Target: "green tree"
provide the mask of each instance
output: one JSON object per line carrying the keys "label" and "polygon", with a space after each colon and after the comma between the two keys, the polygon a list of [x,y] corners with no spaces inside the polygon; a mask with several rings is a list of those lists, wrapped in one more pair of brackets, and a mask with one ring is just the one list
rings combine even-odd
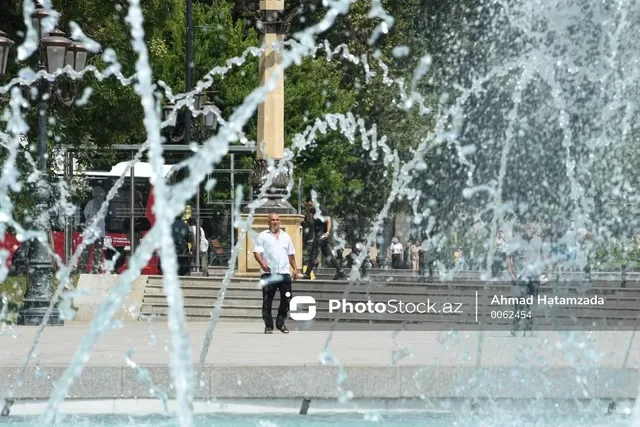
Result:
{"label": "green tree", "polygon": [[[390,146],[406,159],[419,140],[432,125],[429,118],[418,116],[416,108],[405,111],[389,100],[399,101],[397,87],[388,87],[382,80],[382,73],[373,60],[374,54],[391,66],[390,75],[411,81],[413,69],[424,52],[425,41],[420,32],[419,0],[384,1],[383,5],[395,18],[394,26],[371,46],[367,41],[380,20],[366,17],[372,4],[369,0],[356,2],[347,17],[340,18],[335,26],[318,38],[318,43],[328,39],[333,47],[345,42],[354,55],[366,55],[377,75],[367,84],[362,66],[335,59],[329,63],[323,56],[305,59],[302,64],[288,69],[285,76],[285,144],[290,147],[292,138],[325,114],[351,112],[364,120],[368,130],[376,125],[378,136],[386,135]],[[311,187],[324,196],[327,205],[338,219],[351,219],[351,228],[363,232],[388,195],[392,171],[372,162],[367,152],[357,145],[351,145],[344,136],[334,132],[326,135],[296,159],[295,178],[302,177],[305,183],[304,194],[308,197]],[[94,90],[86,105],[51,109],[49,114],[57,120],[52,130],[62,144],[99,147],[103,154],[87,153],[79,159],[85,166],[107,168],[119,159],[118,154],[103,150],[114,144],[141,143],[145,137],[139,99],[130,86],[122,86],[114,77],[100,81],[88,75],[79,85],[79,94],[87,86]],[[228,1],[194,1],[194,81],[214,66],[225,65],[226,60],[259,43],[258,33],[249,25],[239,3]],[[185,0],[149,0],[143,4],[146,38],[149,46],[154,77],[165,82],[177,92],[185,90]],[[60,28],[67,29],[69,19],[75,20],[89,36],[117,53],[124,76],[131,76],[135,71],[136,56],[132,53],[128,26],[124,21],[127,12],[125,2],[115,4],[96,0],[59,0],[54,5],[62,14]],[[235,68],[216,83],[215,101],[221,108],[224,116],[228,116],[258,84],[257,58],[249,57],[245,64]],[[20,1],[4,0],[8,12],[0,20],[6,31],[14,33],[23,29]],[[289,33],[294,32],[315,22],[325,11],[321,6],[304,2],[305,11],[293,21]],[[256,139],[256,118],[244,128],[247,138]],[[104,68],[106,64],[98,54],[90,62],[98,68]],[[403,57],[394,47],[408,46],[410,54]],[[429,94],[430,87],[423,83],[418,88]],[[287,7],[292,10],[301,5],[287,1]],[[10,69],[13,73],[24,64],[16,64]],[[35,114],[28,118],[34,130]],[[435,95],[428,101],[435,104]],[[183,119],[180,115],[177,132]]]}

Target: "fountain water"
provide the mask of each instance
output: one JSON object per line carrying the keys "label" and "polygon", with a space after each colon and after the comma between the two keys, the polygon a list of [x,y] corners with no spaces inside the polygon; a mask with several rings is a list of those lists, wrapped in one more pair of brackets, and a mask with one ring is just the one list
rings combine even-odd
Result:
{"label": "fountain water", "polygon": [[[450,200],[465,200],[490,218],[490,236],[495,236],[504,212],[511,207],[551,223],[563,218],[587,222],[602,245],[619,236],[620,226],[637,227],[637,220],[612,203],[612,198],[636,188],[634,165],[623,161],[626,150],[632,150],[636,136],[637,52],[630,43],[640,10],[630,1],[590,3],[580,0],[561,0],[548,10],[548,5],[512,0],[478,1],[477,15],[475,52],[461,50],[432,73],[461,83],[447,87],[454,102],[434,113],[417,89],[417,82],[431,71],[433,59],[425,54],[416,70],[408,93],[402,79],[391,80],[385,62],[377,61],[386,83],[399,87],[399,109],[417,108],[422,116],[435,118],[434,132],[421,137],[410,159],[404,163],[383,137],[378,138],[377,128],[350,114],[326,114],[295,139],[283,162],[272,167],[262,189],[263,195],[275,176],[291,167],[297,155],[328,130],[338,130],[354,145],[358,139],[373,161],[382,156],[384,170],[392,170],[392,189],[367,235],[364,248],[355,264],[363,263],[368,248],[373,246],[394,202],[405,199],[413,209],[415,225],[421,229],[434,215],[433,206],[452,204],[430,194],[442,195],[443,187],[465,188],[457,194],[444,193]],[[78,79],[88,71],[102,78],[115,74],[123,84],[133,84],[144,108],[149,158],[158,178],[154,182],[157,222],[138,248],[123,275],[102,304],[71,364],[58,381],[39,423],[51,424],[74,381],[80,376],[99,337],[112,327],[112,320],[142,267],[159,248],[164,272],[163,285],[170,309],[171,354],[170,365],[180,425],[190,426],[208,422],[193,415],[194,397],[207,357],[232,272],[228,270],[205,334],[205,341],[195,375],[189,362],[192,358],[170,229],[171,221],[235,141],[248,142],[240,130],[248,122],[274,81],[256,89],[212,137],[185,162],[191,173],[170,192],[161,172],[164,161],[160,133],[162,127],[142,27],[143,17],[137,0],[130,1],[128,18],[134,49],[139,56],[134,79],[120,75],[116,53],[107,49],[103,55],[113,65],[106,70],[64,71],[54,74],[25,70],[0,90],[0,95],[11,90],[11,102],[5,111],[8,124],[0,139],[8,151],[0,179],[0,236],[8,225],[18,230],[22,239],[47,237],[24,229],[14,219],[8,193],[19,189],[16,161],[20,138],[28,129],[22,116],[23,100],[17,85],[28,85],[40,78],[54,79],[63,73]],[[314,36],[330,27],[338,16],[346,14],[352,1],[327,1],[328,11],[322,20],[287,42],[281,72],[324,47],[328,59],[342,52],[341,58],[362,65],[367,79],[374,75],[368,58],[355,58],[344,45],[334,50],[328,45],[316,46]],[[576,365],[576,375],[584,379],[599,366],[600,353],[586,334],[567,334],[562,341],[540,345],[547,350],[553,344]],[[430,156],[444,146],[452,146],[456,156],[449,160],[466,168],[464,176],[446,176],[443,182],[430,183],[422,174],[430,172]],[[354,394],[344,386],[347,376],[338,357],[331,352],[333,329],[327,336],[319,359],[339,367],[337,382],[341,403],[350,400]],[[465,411],[459,420],[489,425],[511,415],[526,424],[527,419],[497,404],[479,419],[473,410]],[[213,69],[192,93],[173,96],[167,85],[159,83],[178,109],[186,105],[193,109],[192,94],[210,87],[213,75],[224,75],[226,69]],[[72,271],[49,249],[60,268],[54,300],[62,297],[62,313],[68,313],[74,294],[61,295]],[[370,13],[382,21],[370,37],[372,41],[388,31],[394,21],[375,0]],[[33,53],[35,34],[27,19],[27,37],[19,52],[21,59]],[[583,423],[595,412],[584,410],[580,416],[561,420],[545,420],[540,424]],[[45,326],[41,326],[17,378],[23,378]],[[399,349],[393,364],[412,355],[410,349],[396,342],[397,330],[393,342]],[[251,234],[250,221],[241,221],[239,205],[234,210],[234,224]],[[104,201],[99,216],[104,217],[110,199],[123,181],[125,173]],[[360,279],[358,269],[354,267],[345,295],[354,289]],[[471,378],[467,387],[484,387],[490,379],[480,376]],[[229,68],[260,52],[255,48],[229,63]],[[96,46],[74,25],[74,37]],[[8,274],[0,252],[0,282]],[[490,243],[485,265],[493,262],[494,250]],[[279,426],[300,421],[284,418],[276,420]],[[396,422],[422,422],[426,419],[407,417]],[[92,241],[89,234],[73,259]],[[466,57],[474,66],[460,65],[459,56]],[[25,1],[25,15],[33,9],[33,1]],[[232,255],[232,264],[242,250],[237,244]],[[419,376],[412,378],[418,388],[425,388]],[[353,426],[359,421],[346,417],[340,420]],[[113,417],[103,422],[117,424],[123,420]],[[251,422],[245,418],[226,420],[230,422]],[[252,213],[260,205],[259,200],[250,206]],[[447,423],[451,418],[426,420]],[[129,366],[138,367],[127,353]],[[453,332],[446,339],[461,338]],[[523,356],[523,365],[532,358]]]}

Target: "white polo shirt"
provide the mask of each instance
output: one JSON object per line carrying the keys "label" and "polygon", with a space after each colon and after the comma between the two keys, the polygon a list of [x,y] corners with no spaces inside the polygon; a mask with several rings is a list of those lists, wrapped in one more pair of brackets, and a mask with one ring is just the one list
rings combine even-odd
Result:
{"label": "white polo shirt", "polygon": [[398,242],[391,245],[392,254],[402,254],[403,252],[403,246],[402,244]]}
{"label": "white polo shirt", "polygon": [[[262,257],[270,268],[272,274],[290,274],[289,259],[289,255],[294,255],[295,251],[292,240],[288,234],[282,230],[280,230],[278,239],[270,230],[265,230],[259,234],[255,242],[253,252],[262,254]],[[267,273],[261,269],[261,274]]]}

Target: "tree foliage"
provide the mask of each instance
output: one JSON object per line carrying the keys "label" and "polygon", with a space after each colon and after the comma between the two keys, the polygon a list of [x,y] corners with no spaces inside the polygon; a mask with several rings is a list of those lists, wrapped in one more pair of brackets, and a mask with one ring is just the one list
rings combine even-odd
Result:
{"label": "tree foliage", "polygon": [[[425,36],[425,0],[382,1],[383,8],[394,17],[393,25],[372,43],[369,39],[382,20],[369,17],[372,0],[354,2],[348,15],[339,18],[334,26],[317,38],[318,43],[328,41],[332,48],[344,43],[354,56],[366,59],[375,74],[367,81],[364,66],[336,58],[330,61],[319,55],[287,70],[285,77],[285,144],[290,147],[294,135],[301,133],[317,119],[328,113],[350,113],[364,120],[367,129],[376,129],[378,137],[386,136],[388,145],[404,159],[411,157],[411,151],[433,126],[433,117],[419,116],[417,107],[401,109],[398,87],[385,84],[377,60],[387,63],[390,77],[404,79],[406,89],[410,87],[414,69],[424,54],[436,44]],[[389,194],[392,171],[371,160],[369,153],[337,132],[329,132],[295,158],[295,179],[302,178],[304,183],[304,198],[308,197],[312,188],[316,190],[335,217],[346,225],[346,229],[352,236],[362,236]],[[78,94],[90,86],[93,91],[87,104],[65,108],[56,106],[49,111],[55,119],[51,149],[58,144],[98,147],[102,154],[87,153],[79,158],[86,167],[107,168],[120,157],[108,151],[109,146],[144,142],[145,136],[140,101],[130,86],[123,86],[114,78],[99,80],[89,75],[79,83]],[[194,1],[193,78],[195,82],[214,66],[226,65],[226,59],[240,55],[248,46],[259,46],[259,36],[252,19],[240,2],[226,1]],[[149,0],[143,3],[144,25],[154,77],[165,82],[177,93],[185,89],[185,0]],[[136,58],[130,43],[129,28],[124,19],[127,13],[126,1],[108,2],[97,0],[58,0],[53,4],[61,14],[60,27],[68,31],[68,20],[76,21],[87,35],[102,45],[115,51],[125,76],[134,75]],[[258,59],[250,56],[244,64],[236,67],[216,82],[215,101],[227,118],[258,83]],[[287,11],[303,10],[292,20],[289,35],[319,20],[327,12],[321,2],[287,1]],[[22,40],[15,34],[24,30],[20,0],[2,0],[2,10],[7,12],[0,20],[2,26],[19,44]],[[436,106],[437,98],[428,73],[417,86],[431,105]],[[257,123],[255,118],[244,129],[248,138],[255,140]],[[95,55],[90,62],[101,70],[107,65],[101,55]],[[26,64],[13,64],[10,69],[10,74]],[[446,15],[448,9],[440,4],[438,13]],[[29,123],[35,130],[35,115],[31,115]],[[406,205],[396,204],[394,210],[406,209]],[[36,140],[33,132],[28,138]],[[295,193],[292,202],[296,205]]]}

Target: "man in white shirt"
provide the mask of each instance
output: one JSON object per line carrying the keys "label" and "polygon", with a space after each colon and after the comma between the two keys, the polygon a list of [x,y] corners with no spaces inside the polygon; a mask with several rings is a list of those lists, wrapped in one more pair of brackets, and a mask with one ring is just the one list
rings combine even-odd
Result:
{"label": "man in white shirt", "polygon": [[195,257],[200,256],[200,268],[202,269],[203,275],[208,276],[208,257],[209,243],[207,239],[204,231],[202,227],[198,227],[200,234],[200,250],[198,251],[195,250],[196,244],[196,224],[195,220],[192,216],[189,220],[189,227],[191,234],[192,241],[191,241],[193,256],[193,262],[195,265]]}
{"label": "man in white shirt", "polygon": [[402,261],[403,255],[403,246],[397,237],[392,238],[392,243],[390,247],[392,264],[392,269],[400,269]]}
{"label": "man in white shirt", "polygon": [[270,213],[268,217],[269,230],[262,231],[256,239],[253,251],[256,260],[261,268],[262,291],[263,295],[262,314],[265,325],[265,334],[273,333],[272,303],[277,289],[280,291],[280,303],[276,320],[276,327],[285,334],[289,332],[285,325],[290,303],[292,286],[292,277],[290,273],[290,266],[293,270],[293,279],[298,279],[298,271],[295,259],[295,250],[292,240],[286,232],[280,229],[280,219],[278,214]]}

